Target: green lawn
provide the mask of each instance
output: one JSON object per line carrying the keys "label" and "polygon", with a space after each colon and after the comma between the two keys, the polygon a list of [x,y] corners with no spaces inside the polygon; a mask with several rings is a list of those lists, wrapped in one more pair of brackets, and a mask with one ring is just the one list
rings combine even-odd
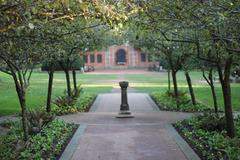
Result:
{"label": "green lawn", "polygon": [[[149,72],[146,76],[137,74],[129,75],[125,75],[124,77],[130,81],[146,83],[150,83],[165,84],[167,83],[167,72]],[[204,81],[204,77],[203,79],[201,72],[197,72],[195,71],[190,73],[193,81],[200,81],[198,80]],[[184,83],[184,85],[186,80],[185,77],[184,72],[179,72],[177,75],[178,83]]]}
{"label": "green lawn", "polygon": [[[123,75],[125,79],[130,82],[130,86],[142,92],[151,93],[157,91],[162,92],[166,91],[167,87],[167,73],[159,72],[161,73],[153,72],[149,72],[149,74]],[[120,75],[112,74],[106,74],[102,75],[92,74],[77,74],[78,84],[82,84],[84,90],[84,94],[91,94],[106,93],[111,92],[112,87],[119,85],[114,83],[110,80],[117,80]],[[7,74],[0,73],[0,115],[6,115],[16,113],[20,111],[18,100],[12,80]],[[28,90],[27,97],[27,104],[29,108],[35,108],[40,106],[44,106],[46,100],[47,88],[48,77],[47,73],[43,72],[34,72],[32,77],[30,86]],[[191,76],[194,83],[194,90],[196,94],[197,99],[201,101],[206,104],[211,105],[212,103],[211,93],[208,85],[198,82],[203,80],[202,76],[200,72],[192,72]],[[66,87],[65,78],[64,74],[62,72],[58,72],[54,75],[53,98],[59,95],[61,95]],[[232,84],[232,92],[233,104],[234,110],[240,110],[239,97],[240,99],[240,84]],[[179,88],[183,90],[188,90],[187,86],[183,72],[179,72],[178,77]],[[223,99],[221,93],[221,88],[218,83],[216,87],[217,92],[217,96],[219,101],[220,106],[223,106]]]}
{"label": "green lawn", "polygon": [[[141,75],[126,75],[125,77],[131,81],[129,82],[133,81],[132,87],[142,92],[152,93],[153,92],[165,92],[167,89],[167,74],[166,72],[164,73],[159,73],[159,77],[158,75],[157,77],[155,73],[145,76]],[[195,71],[190,73],[195,93],[197,99],[203,103],[212,106],[213,102],[211,92],[209,86],[206,84],[204,79],[201,72],[200,72]],[[240,84],[233,84],[231,85],[232,89],[232,101],[233,107],[235,111],[240,111]],[[188,91],[188,88],[184,73],[185,72],[179,72],[177,75],[178,85],[181,90]],[[222,109],[224,104],[223,100],[221,87],[219,83],[217,83],[216,86],[216,92],[219,105]]]}
{"label": "green lawn", "polygon": [[[196,98],[203,103],[211,106],[213,105],[212,96],[209,88],[207,85],[203,85],[201,86],[195,85],[194,88]],[[240,94],[240,86],[239,84],[237,85],[232,85],[232,99],[233,107],[235,111],[240,111],[240,100],[239,102]],[[142,92],[152,93],[153,92],[165,92],[167,89],[167,87],[159,86],[152,87],[148,87],[144,86],[146,87],[135,87],[136,89],[141,91]],[[223,104],[222,91],[220,86],[218,84],[216,87],[216,92],[219,105],[223,108]],[[188,90],[187,86],[180,86],[178,87],[182,90],[188,91]]]}
{"label": "green lawn", "polygon": [[[20,111],[20,108],[15,89],[12,79],[7,75],[6,74],[0,73],[0,115],[6,115],[16,113]],[[47,73],[41,72],[43,73],[35,72],[34,72],[31,79],[30,86],[27,93],[27,106],[30,108],[35,108],[37,107],[44,106],[46,101],[47,91],[48,76]],[[101,85],[95,85],[92,83],[96,82],[96,79],[99,80],[113,79],[117,76],[111,75],[106,75],[102,76],[94,75],[81,74],[77,74],[78,84],[82,84],[84,89],[84,94],[91,94],[106,93],[111,92],[112,87],[111,86]],[[66,87],[65,78],[63,73],[58,72],[54,76],[53,94],[53,98],[57,96],[62,95]]]}

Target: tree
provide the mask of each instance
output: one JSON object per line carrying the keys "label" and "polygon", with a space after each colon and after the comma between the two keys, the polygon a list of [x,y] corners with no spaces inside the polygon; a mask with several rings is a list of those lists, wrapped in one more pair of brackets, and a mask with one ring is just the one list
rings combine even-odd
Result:
{"label": "tree", "polygon": [[200,36],[201,37],[196,44],[197,45],[199,57],[204,60],[215,65],[216,65],[222,89],[224,101],[224,106],[226,119],[227,129],[228,136],[232,138],[235,136],[234,129],[234,124],[232,110],[231,94],[230,77],[231,69],[234,62],[235,57],[239,55],[230,48],[235,48],[240,45],[238,40],[239,32],[239,26],[238,24],[239,20],[239,16],[234,12],[238,12],[239,2],[226,2],[226,3],[216,0],[211,4],[207,3],[203,3],[202,6],[204,9],[203,11],[198,13],[197,17],[201,22],[204,29],[200,33],[204,33],[205,39],[209,39],[209,43],[211,47],[207,55],[201,52],[201,48],[202,42],[199,40],[204,39]]}
{"label": "tree", "polygon": [[214,105],[214,109],[215,113],[218,113],[218,107],[217,98],[215,90],[214,79],[214,75],[216,68],[216,67],[210,64],[210,65],[207,63],[202,63],[203,65],[201,66],[202,70],[202,73],[204,78],[208,84],[210,86],[213,99]]}
{"label": "tree", "polygon": [[193,87],[192,86],[192,82],[189,72],[192,70],[197,68],[197,64],[196,66],[197,60],[196,55],[192,54],[194,52],[192,47],[188,45],[192,45],[190,44],[182,44],[180,45],[181,51],[185,53],[185,60],[183,64],[183,67],[182,67],[185,73],[186,80],[188,85],[189,93],[191,97],[192,104],[195,105],[197,104],[195,96]]}
{"label": "tree", "polygon": [[38,59],[38,52],[34,51],[35,50],[31,47],[35,46],[30,42],[25,40],[26,41],[24,41],[20,39],[14,39],[14,41],[12,40],[6,41],[3,43],[1,43],[0,57],[4,63],[3,63],[1,69],[0,67],[0,71],[1,71],[12,76],[12,77],[14,81],[16,90],[20,104],[21,108],[23,130],[24,132],[24,140],[26,141],[28,138],[28,131],[27,120],[26,113],[27,115],[26,96],[27,88],[28,88],[30,84],[30,80],[34,66],[37,63]]}
{"label": "tree", "polygon": [[[189,55],[185,53],[180,51],[179,50],[179,44],[177,43],[172,42],[164,40],[164,37],[160,34],[150,31],[146,31],[146,33],[142,33],[137,35],[139,39],[131,41],[136,45],[142,48],[145,47],[151,53],[152,51],[152,54],[157,52],[159,57],[160,56],[164,58],[165,58],[168,63],[169,68],[171,71],[173,85],[174,91],[174,96],[176,100],[176,104],[179,108],[180,105],[179,100],[179,93],[177,81],[177,73],[182,67],[182,65],[186,59],[186,57]],[[169,81],[170,83],[170,79],[169,77]],[[170,89],[170,85],[169,83],[169,87]]]}
{"label": "tree", "polygon": [[57,59],[59,59],[59,55],[60,55],[62,51],[60,45],[58,43],[54,43],[50,45],[44,45],[44,47],[42,47],[42,49],[45,53],[45,55],[41,57],[43,62],[42,65],[42,70],[47,71],[48,73],[48,89],[47,93],[46,110],[47,112],[51,112],[51,106],[52,90],[54,75],[54,73],[57,67],[58,67],[58,63]]}
{"label": "tree", "polygon": [[[238,10],[240,1],[228,1],[228,2],[219,0],[209,1],[170,1],[165,1],[155,0],[147,3],[142,3],[145,10],[144,14],[138,19],[142,20],[142,25],[149,29],[159,31],[164,36],[167,41],[183,43],[190,43],[196,45],[198,57],[201,59],[205,59],[208,63],[214,63],[217,67],[223,93],[225,113],[227,126],[226,129],[229,137],[234,138],[234,127],[232,109],[231,99],[230,74],[235,55],[238,56],[239,50],[239,12]],[[207,56],[205,52],[202,52],[202,45],[207,43],[211,45],[211,59]],[[181,35],[182,31],[187,31],[185,30],[194,31],[188,35]]]}
{"label": "tree", "polygon": [[[102,25],[112,25],[126,20],[125,7],[119,12],[110,2],[100,1],[70,1],[66,0],[60,1],[46,1],[24,0],[19,1],[9,0],[0,1],[0,23],[1,21],[0,30],[0,59],[2,63],[0,71],[5,73],[11,75],[14,81],[20,104],[22,111],[22,119],[24,135],[24,140],[27,141],[28,137],[28,133],[26,113],[27,111],[25,94],[26,96],[26,91],[29,85],[29,81],[32,74],[32,69],[35,63],[44,53],[38,51],[44,48],[39,47],[37,43],[57,43],[59,44],[64,36],[77,33],[78,31]],[[92,26],[84,25],[82,29],[76,28],[75,30],[67,31],[65,27],[72,23],[70,22],[80,17],[86,20],[93,18],[100,19],[96,25]],[[47,105],[48,111],[50,110],[51,89],[53,77],[53,69],[49,73],[49,85]],[[56,27],[53,31],[54,26]]]}

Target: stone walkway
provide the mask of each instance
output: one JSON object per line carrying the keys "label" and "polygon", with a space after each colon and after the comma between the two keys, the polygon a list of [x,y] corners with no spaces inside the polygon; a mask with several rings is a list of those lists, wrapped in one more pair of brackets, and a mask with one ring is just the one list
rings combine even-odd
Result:
{"label": "stone walkway", "polygon": [[2,123],[6,121],[15,121],[19,119],[20,118],[14,115],[10,115],[8,116],[0,116],[0,123]]}
{"label": "stone walkway", "polygon": [[128,97],[130,109],[135,117],[128,119],[119,119],[115,118],[120,108],[120,93],[114,93],[110,94],[102,94],[98,96],[89,113],[81,113],[63,116],[61,118],[67,121],[76,123],[87,126],[86,127],[77,141],[70,159],[77,160],[161,160],[186,160],[187,157],[170,133],[167,126],[171,123],[184,119],[189,118],[191,114],[172,112],[160,111],[153,101],[147,94],[137,93],[129,93]]}

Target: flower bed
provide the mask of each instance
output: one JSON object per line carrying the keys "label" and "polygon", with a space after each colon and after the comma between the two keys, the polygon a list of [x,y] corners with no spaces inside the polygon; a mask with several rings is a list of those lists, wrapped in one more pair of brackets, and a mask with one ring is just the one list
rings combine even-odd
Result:
{"label": "flower bed", "polygon": [[174,98],[173,93],[168,93],[170,92],[163,93],[155,92],[151,94],[152,99],[153,99],[160,109],[161,110],[174,111],[191,112],[198,112],[203,111],[210,110],[207,106],[200,103],[199,102],[195,105],[192,104],[191,101],[190,97],[184,92],[179,92],[179,102],[180,106],[178,108],[176,104],[176,99]]}
{"label": "flower bed", "polygon": [[90,108],[96,97],[95,95],[84,95],[80,97],[77,102],[72,105],[58,105],[58,106],[54,104],[52,106],[52,112],[56,114],[57,115],[62,115],[71,113],[82,112],[88,112],[88,111]]}
{"label": "flower bed", "polygon": [[174,125],[177,130],[181,135],[190,145],[196,152],[200,156],[202,160],[240,160],[240,117],[235,119],[236,131],[236,136],[233,140],[226,135],[225,126],[225,120],[223,116],[212,114],[205,114],[203,115],[196,116],[190,119],[179,122]]}
{"label": "flower bed", "polygon": [[55,119],[47,124],[38,134],[32,135],[28,141],[26,142],[23,141],[23,137],[22,128],[20,122],[8,122],[4,124],[0,124],[4,127],[9,128],[9,132],[4,135],[0,135],[0,159],[6,159],[10,160],[21,159],[57,159],[61,154],[68,142],[71,138],[77,127],[77,125],[73,124],[66,123],[62,121]]}

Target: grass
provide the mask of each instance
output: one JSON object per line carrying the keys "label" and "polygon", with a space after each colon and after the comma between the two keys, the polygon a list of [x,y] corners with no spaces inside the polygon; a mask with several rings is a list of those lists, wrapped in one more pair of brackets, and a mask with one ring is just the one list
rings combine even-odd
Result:
{"label": "grass", "polygon": [[[0,74],[0,115],[7,115],[17,113],[20,111],[20,108],[17,96],[13,82],[13,80],[8,75],[1,73]],[[44,106],[46,102],[48,77],[47,73],[41,72],[34,72],[31,79],[30,84],[30,86],[28,90],[26,100],[27,98],[27,105],[29,109],[36,108],[42,106]],[[92,84],[94,83],[92,82],[96,82],[96,79],[100,80],[113,79],[117,76],[111,75],[100,76],[96,75],[78,74],[77,73],[78,84],[82,84],[82,85],[84,89],[84,93],[82,94],[95,94],[111,92],[112,86]],[[53,99],[57,96],[62,95],[64,90],[65,90],[66,86],[64,74],[60,72],[59,72],[54,75],[53,95]]]}
{"label": "grass", "polygon": [[[148,83],[165,84],[166,86],[167,82],[167,72],[149,72],[149,75],[148,73],[147,77],[143,75],[138,74],[130,75],[125,75],[124,77],[130,81],[134,81],[142,83]],[[204,81],[204,80],[200,72],[196,71],[192,71],[194,72],[191,72],[191,77],[193,81]],[[181,84],[185,84],[186,79],[184,73],[185,72],[179,72],[177,75],[178,83]]]}
{"label": "grass", "polygon": [[[208,85],[195,85],[193,86],[196,98],[204,104],[206,105],[213,106],[213,102],[211,93],[210,89]],[[240,105],[239,101],[240,95],[240,85],[238,84],[234,84],[231,89],[232,93],[232,101],[233,109],[236,111],[240,111]],[[167,86],[155,85],[157,86],[151,87],[141,86],[137,86],[134,88],[142,92],[152,93],[157,91],[161,93],[165,92],[167,90]],[[223,108],[224,104],[221,87],[219,84],[216,87],[216,91],[218,103],[221,108]],[[179,89],[184,91],[188,91],[188,87],[185,85],[181,85],[180,84]]]}
{"label": "grass", "polygon": [[[161,92],[165,92],[167,88],[167,73],[163,72],[150,72],[147,74],[131,74],[122,75],[121,79],[125,79],[129,81],[130,86],[141,92],[145,92],[150,93],[158,91]],[[113,84],[110,80],[117,80],[120,75],[114,74],[106,74],[102,75],[94,74],[77,74],[77,78],[78,84],[81,84],[84,89],[84,94],[92,94],[107,93],[111,92],[112,88],[119,85],[117,84]],[[14,85],[11,77],[3,73],[0,73],[0,115],[7,115],[17,113],[20,111],[19,103],[16,94]],[[27,104],[28,108],[34,108],[45,105],[46,98],[47,94],[47,90],[48,76],[46,72],[39,72],[35,71],[32,76],[30,86],[27,93]],[[212,105],[212,101],[211,94],[209,86],[204,83],[199,83],[200,81],[204,81],[200,72],[191,72],[190,74],[193,81],[194,89],[197,99],[208,105]],[[62,94],[66,87],[65,79],[65,75],[61,72],[56,72],[54,75],[53,98]],[[240,111],[240,106],[239,102],[240,94],[240,84],[232,84],[232,92],[233,106],[234,110]],[[179,88],[183,90],[188,90],[186,80],[183,72],[179,72],[177,76]],[[223,100],[222,95],[221,88],[218,83],[216,86],[217,95],[220,107],[223,107]]]}
{"label": "grass", "polygon": [[[167,73],[162,73],[160,72],[158,77],[154,72],[151,74],[146,76],[140,75],[130,75],[124,76],[131,81],[136,82],[132,84],[132,88],[133,87],[141,92],[145,92],[149,93],[156,92],[156,91],[162,93],[166,91],[167,89]],[[213,102],[211,93],[210,88],[205,82],[204,78],[202,76],[201,72],[195,71],[191,72],[190,71],[190,75],[193,83],[193,86],[196,98],[204,104],[206,105],[213,106]],[[240,111],[240,105],[239,101],[240,95],[240,84],[231,84],[232,97],[232,101],[233,109],[236,111]],[[188,88],[184,73],[185,72],[179,72],[177,75],[178,85],[179,89],[184,91],[188,91]],[[223,108],[224,104],[222,93],[221,85],[218,83],[215,84],[216,89],[216,93],[218,102],[220,107]],[[172,88],[173,90],[173,85]]]}

